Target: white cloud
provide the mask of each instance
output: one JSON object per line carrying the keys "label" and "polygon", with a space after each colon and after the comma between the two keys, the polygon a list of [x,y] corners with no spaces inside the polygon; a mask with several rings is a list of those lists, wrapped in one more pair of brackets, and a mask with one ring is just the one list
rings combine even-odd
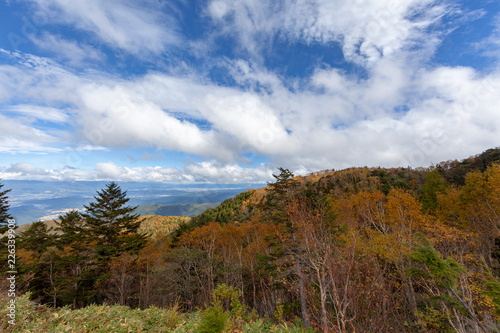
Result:
{"label": "white cloud", "polygon": [[51,173],[50,172],[41,168],[38,168],[26,163],[16,163],[5,170],[6,173],[10,173],[19,174],[22,176],[27,176],[25,175],[34,176],[43,176],[48,175]]}
{"label": "white cloud", "polygon": [[486,56],[495,58],[498,64],[500,61],[500,13],[495,17],[493,28],[490,35],[483,40],[475,44],[475,46],[482,54]]}
{"label": "white cloud", "polygon": [[39,153],[60,152],[59,148],[52,146],[58,142],[59,142],[60,138],[32,126],[28,123],[15,119],[10,118],[0,114],[0,152],[5,153]]}
{"label": "white cloud", "polygon": [[68,113],[64,110],[59,109],[52,107],[48,107],[35,105],[21,104],[16,105],[12,105],[2,108],[6,111],[30,117],[30,118],[47,121],[55,123],[65,123],[69,121]]}
{"label": "white cloud", "polygon": [[70,168],[65,168],[58,170],[49,170],[35,167],[26,163],[17,163],[7,168],[0,172],[0,179],[8,180],[13,179],[23,180],[68,181],[90,180],[97,181],[105,181],[109,180],[120,181],[159,182],[178,183],[209,182],[220,183],[256,183],[272,179],[272,174],[273,170],[268,166],[262,165],[256,168],[243,168],[235,164],[222,165],[214,161],[197,163],[187,165],[183,170],[173,167],[124,167],[116,165],[114,162],[110,162],[97,163],[94,170],[81,170]]}
{"label": "white cloud", "polygon": [[[92,171],[73,169],[48,170],[44,175],[34,169],[33,176],[60,179],[113,179],[120,180],[241,182],[268,179],[273,166],[281,166],[303,173],[317,170],[355,166],[423,166],[449,159],[466,157],[497,145],[500,132],[498,109],[500,102],[500,76],[498,72],[482,74],[470,67],[448,67],[427,63],[440,41],[430,28],[451,9],[435,1],[406,0],[397,2],[360,0],[351,2],[297,0],[278,8],[273,2],[250,0],[235,2],[220,0],[209,2],[207,12],[227,29],[221,33],[234,33],[241,37],[242,44],[257,55],[266,42],[277,36],[292,43],[340,43],[347,59],[364,65],[364,76],[350,75],[342,70],[318,65],[311,76],[296,80],[284,78],[267,69],[257,60],[217,59],[217,64],[227,70],[239,86],[223,87],[195,74],[179,76],[157,72],[125,79],[98,72],[74,74],[55,62],[39,57],[3,51],[14,65],[0,65],[0,103],[10,105],[6,110],[17,115],[0,115],[0,152],[55,151],[74,144],[78,151],[96,151],[150,147],[202,157],[201,162],[186,165],[184,169],[157,167],[124,167],[116,160],[97,164]],[[166,44],[156,42],[159,34],[166,33],[157,24],[155,15],[139,10],[135,15],[151,36],[141,36],[142,32],[128,34],[123,22],[133,5],[129,3],[91,1],[87,9],[77,4],[74,10],[65,2],[53,0],[37,1],[40,6],[63,14],[62,19],[97,34],[106,42],[131,52],[143,48],[150,53],[163,50]],[[72,49],[73,43],[45,34],[46,39],[63,47],[78,60],[80,50]],[[68,125],[64,133],[53,133],[30,119]],[[270,163],[242,168],[238,163],[248,162],[244,154],[252,154]],[[4,177],[29,177],[29,173],[11,169]]]}
{"label": "white cloud", "polygon": [[250,183],[255,182],[260,182],[271,179],[273,170],[268,166],[264,165],[254,168],[243,168],[236,164],[228,164],[224,165],[213,161],[207,161],[199,163],[192,164],[185,167],[186,172],[193,176],[195,180],[222,183],[242,183],[246,182]]}
{"label": "white cloud", "polygon": [[48,51],[53,52],[57,58],[66,62],[72,65],[80,66],[84,63],[95,61],[102,60],[106,57],[102,52],[90,46],[80,42],[70,41],[58,36],[53,35],[46,32],[41,37],[37,38],[31,35],[31,39],[38,48]]}
{"label": "white cloud", "polygon": [[[217,161],[204,166],[192,167],[192,176],[209,176],[205,173],[216,165],[229,172],[215,179],[236,179],[237,175],[248,177],[245,173],[230,172],[226,167],[245,160],[243,154],[247,152],[266,157],[272,165],[310,171],[359,165],[406,166],[423,166],[450,158],[463,158],[496,145],[500,127],[497,106],[500,102],[499,76],[493,73],[482,77],[474,69],[463,67],[437,67],[433,69],[414,68],[405,61],[378,61],[363,79],[351,77],[336,69],[317,69],[305,88],[290,91],[281,78],[254,65],[239,63],[230,65],[239,81],[268,89],[256,92],[218,86],[197,77],[178,77],[157,73],[126,81],[107,76],[85,75],[77,77],[53,64],[31,56],[26,67],[1,66],[0,74],[7,79],[0,81],[0,91],[6,91],[5,100],[26,98],[47,105],[62,104],[71,106],[72,117],[68,119],[67,110],[39,109],[49,111],[44,117],[53,121],[68,121],[71,127],[64,135],[70,139],[64,141],[94,150],[150,147],[187,153]],[[28,123],[24,125],[14,118],[3,116],[2,127],[4,135],[0,144],[4,152],[58,149],[63,144],[62,135],[55,136]],[[20,114],[41,115],[25,104],[10,108]],[[123,174],[132,179],[138,174],[107,166],[105,174]],[[156,170],[143,171],[157,175],[149,179],[165,179]]]}
{"label": "white cloud", "polygon": [[167,46],[179,43],[179,36],[176,32],[175,25],[172,16],[163,14],[154,2],[118,0],[105,1],[101,0],[88,0],[83,2],[60,0],[34,0],[38,6],[41,17],[49,17],[49,23],[64,23],[92,33],[105,43],[112,47],[124,50],[136,55],[140,55],[144,53],[159,53],[165,50]]}
{"label": "white cloud", "polygon": [[402,49],[431,42],[426,29],[434,24],[451,9],[441,2],[433,0],[404,0],[400,1],[384,0],[371,1],[367,0],[348,1],[336,0],[299,0],[279,3],[263,0],[245,0],[241,1],[213,0],[208,6],[208,12],[223,29],[223,33],[236,35],[242,46],[254,54],[259,54],[265,44],[275,36],[280,36],[295,42],[328,44],[334,42],[340,43],[347,60],[364,64],[369,63],[384,57],[389,57]]}

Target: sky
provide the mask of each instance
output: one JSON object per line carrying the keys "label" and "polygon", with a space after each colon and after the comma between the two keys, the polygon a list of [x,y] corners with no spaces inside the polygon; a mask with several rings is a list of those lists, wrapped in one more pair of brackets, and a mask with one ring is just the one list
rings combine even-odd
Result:
{"label": "sky", "polygon": [[352,167],[427,167],[445,160],[462,159],[500,145],[500,2],[487,0],[458,1],[408,0],[175,0],[0,0],[0,178],[31,180],[90,180],[238,183],[269,181],[280,166],[297,174]]}

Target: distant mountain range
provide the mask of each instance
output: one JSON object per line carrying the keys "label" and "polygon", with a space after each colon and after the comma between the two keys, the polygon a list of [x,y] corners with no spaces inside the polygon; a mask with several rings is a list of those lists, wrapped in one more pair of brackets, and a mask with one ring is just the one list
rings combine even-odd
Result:
{"label": "distant mountain range", "polygon": [[[191,217],[201,213],[208,208],[216,207],[220,202],[246,190],[262,187],[266,184],[175,184],[128,182],[117,182],[122,189],[127,191],[127,195],[130,199],[129,204],[133,206],[138,206],[137,213],[141,215],[182,216],[187,216]],[[16,220],[18,225],[41,220],[52,220],[67,211],[75,209],[83,210],[83,205],[92,202],[97,191],[102,189],[107,182],[98,181],[90,182],[85,181],[79,182],[56,182],[34,181],[2,180],[5,189],[13,189],[8,195],[10,203],[10,213]]]}

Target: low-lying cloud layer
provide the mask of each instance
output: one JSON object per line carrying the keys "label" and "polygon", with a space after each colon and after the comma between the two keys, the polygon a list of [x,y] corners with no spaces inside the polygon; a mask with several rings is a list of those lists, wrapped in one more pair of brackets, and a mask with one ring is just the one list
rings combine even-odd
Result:
{"label": "low-lying cloud layer", "polygon": [[95,170],[88,170],[84,171],[72,168],[66,168],[62,170],[49,170],[36,167],[26,163],[18,163],[11,166],[0,172],[0,177],[3,179],[57,181],[77,181],[81,180],[90,181],[100,181],[104,180],[115,181],[160,182],[174,183],[197,182],[232,183],[260,183],[264,180],[272,179],[272,170],[264,165],[257,168],[243,168],[236,164],[230,164],[222,165],[213,161],[209,162],[196,163],[188,166],[183,170],[173,167],[121,167],[112,162],[97,163]]}

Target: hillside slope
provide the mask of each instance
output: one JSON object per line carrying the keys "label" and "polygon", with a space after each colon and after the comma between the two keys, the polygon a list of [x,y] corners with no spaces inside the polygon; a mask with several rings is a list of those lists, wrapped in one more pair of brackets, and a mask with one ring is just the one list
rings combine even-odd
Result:
{"label": "hillside slope", "polygon": [[[461,161],[449,161],[427,168],[354,168],[322,171],[306,176],[292,177],[288,170],[282,169],[275,182],[264,188],[244,192],[180,225],[171,235],[176,255],[186,256],[188,250],[211,259],[204,267],[213,273],[205,277],[204,283],[223,281],[241,287],[248,298],[247,302],[260,313],[270,315],[283,304],[290,318],[299,317],[308,325],[309,318],[323,331],[343,331],[350,327],[353,331],[410,332],[497,331],[500,326],[500,149],[496,148]],[[208,300],[200,295],[196,304],[204,304]]]}
{"label": "hillside slope", "polygon": [[[195,313],[200,309],[213,309],[203,313],[219,313],[211,318],[224,317],[222,308],[248,318],[266,318],[280,323],[291,322],[323,332],[495,332],[500,330],[500,160],[497,148],[462,161],[444,162],[428,168],[351,168],[343,170],[328,170],[296,177],[288,170],[280,168],[275,180],[266,187],[243,192],[190,219],[148,217],[144,226],[162,231],[135,250],[122,252],[101,262],[102,255],[117,249],[112,246],[97,248],[100,240],[75,236],[70,231],[66,236],[72,243],[60,243],[43,234],[32,235],[31,241],[19,239],[19,272],[19,286],[30,292],[38,302],[77,308],[96,303],[119,304],[137,308],[177,306],[185,312]],[[94,277],[97,268],[105,272],[97,282]],[[234,321],[233,331],[241,332],[243,327]],[[223,299],[214,304],[214,294],[218,291]],[[102,231],[107,232],[104,220]],[[178,227],[169,233],[178,222]]]}

